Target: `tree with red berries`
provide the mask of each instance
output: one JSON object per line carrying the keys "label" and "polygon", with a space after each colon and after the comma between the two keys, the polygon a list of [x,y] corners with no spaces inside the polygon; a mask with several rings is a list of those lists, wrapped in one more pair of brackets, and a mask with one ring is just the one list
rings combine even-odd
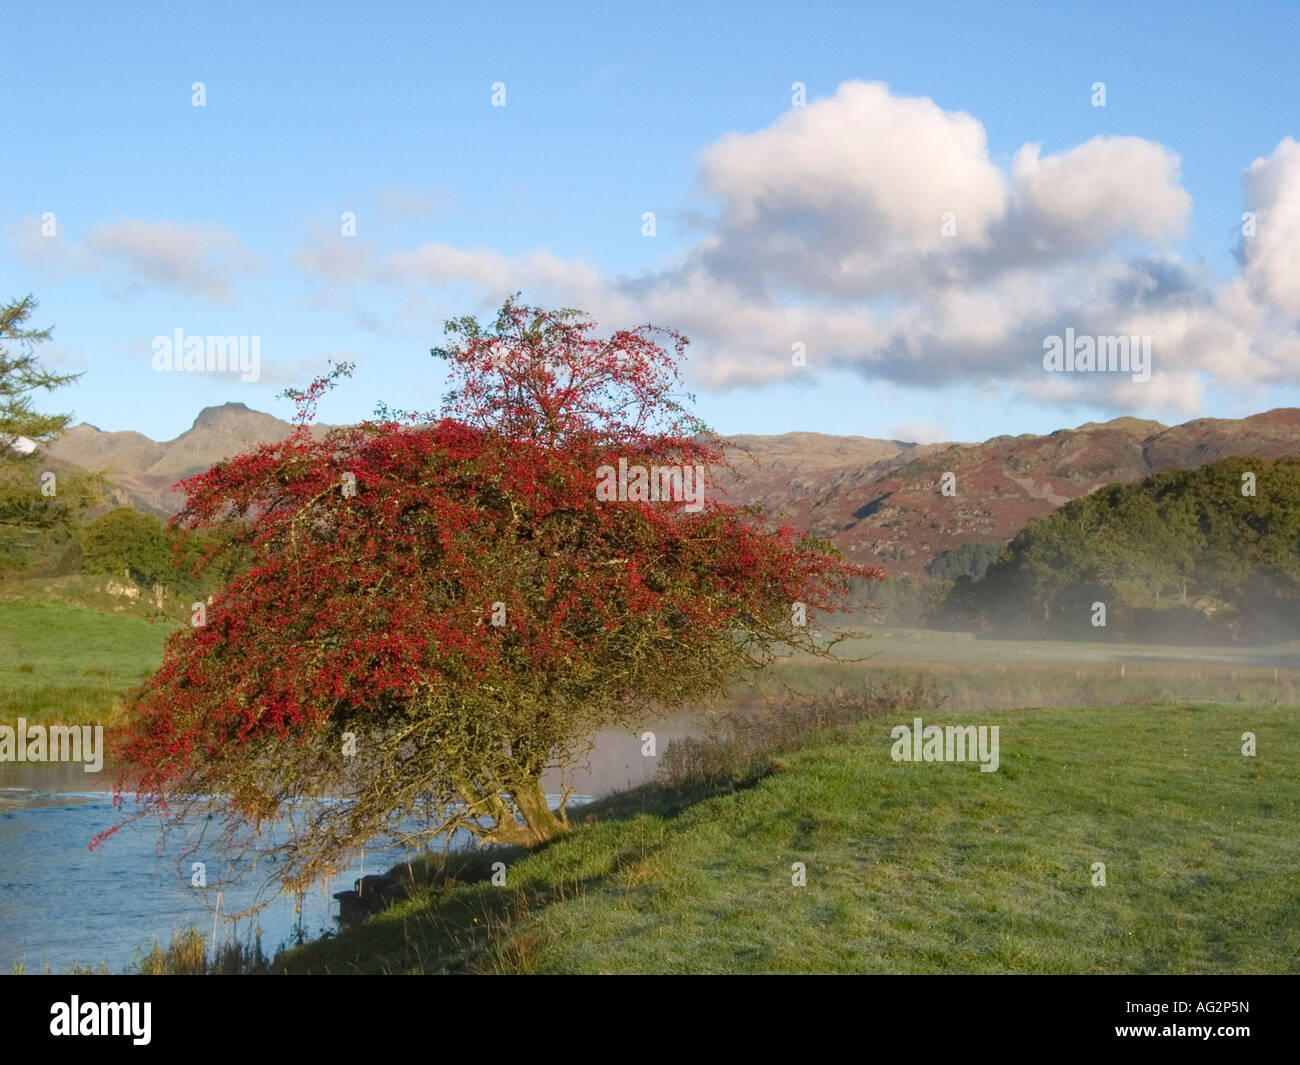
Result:
{"label": "tree with red berries", "polygon": [[[438,416],[378,411],[374,420],[314,437],[308,429],[320,394],[351,368],[344,365],[299,394],[299,426],[284,442],[263,445],[185,482],[188,503],[176,521],[185,528],[216,529],[254,561],[205,607],[201,622],[170,637],[162,667],[130,698],[132,725],[119,747],[127,775],[118,786],[183,824],[214,816],[230,840],[275,853],[275,880],[295,890],[348,865],[369,840],[418,840],[464,828],[486,841],[536,847],[569,830],[563,803],[553,811],[540,784],[545,770],[573,765],[598,730],[638,724],[648,715],[699,705],[770,662],[782,648],[825,654],[825,644],[801,619],[839,605],[853,579],[879,573],[846,563],[829,544],[768,527],[761,514],[712,498],[708,471],[724,461],[717,442],[678,400],[679,365],[688,341],[674,331],[645,326],[600,338],[584,314],[522,306],[511,299],[489,329],[468,318],[447,322],[448,344],[432,353],[447,363],[453,386]],[[289,830],[262,834],[276,820]]]}

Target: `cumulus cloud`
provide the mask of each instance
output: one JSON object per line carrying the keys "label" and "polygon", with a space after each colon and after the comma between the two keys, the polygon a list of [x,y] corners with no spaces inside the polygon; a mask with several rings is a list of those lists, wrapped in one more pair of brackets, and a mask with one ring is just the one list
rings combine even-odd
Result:
{"label": "cumulus cloud", "polygon": [[715,233],[697,250],[704,269],[766,293],[778,284],[808,291],[860,292],[865,288],[887,288],[918,271],[953,239],[942,232],[945,214],[955,218],[958,243],[979,246],[987,242],[992,225],[1006,213],[1007,181],[990,159],[983,125],[967,114],[945,112],[929,99],[895,97],[880,83],[846,83],[834,97],[791,110],[762,132],[728,135],[702,153],[701,177],[705,191],[722,206]]}
{"label": "cumulus cloud", "polygon": [[[582,261],[560,259],[545,249],[517,256],[430,242],[365,265],[368,279],[408,289],[466,283],[494,299],[520,288],[531,301],[583,307],[603,322],[648,321],[675,326],[693,338],[692,372],[706,386],[757,385],[827,368],[851,369],[872,380],[935,388],[953,384],[1005,384],[1028,399],[1070,405],[1086,400],[1122,411],[1165,409],[1194,414],[1208,386],[1246,389],[1296,378],[1300,365],[1300,146],[1289,138],[1244,173],[1246,202],[1257,218],[1256,235],[1242,239],[1240,275],[1226,283],[1181,260],[1172,245],[1185,231],[1193,204],[1179,177],[1180,158],[1166,146],[1133,136],[1098,137],[1048,156],[1037,143],[1022,146],[1004,169],[992,159],[983,125],[970,114],[945,110],[932,100],[897,96],[880,83],[849,82],[828,98],[788,111],[761,131],[727,134],[699,158],[700,191],[711,206],[701,239],[672,263],[637,277],[610,278]],[[1102,374],[1048,374],[1043,367],[1044,339],[1070,328],[1078,335],[1151,337],[1153,368],[1150,382]],[[806,366],[790,358],[796,345],[806,352]],[[331,266],[322,261],[313,272],[329,277]]]}
{"label": "cumulus cloud", "polygon": [[1251,289],[1260,300],[1276,308],[1293,321],[1300,321],[1300,143],[1287,136],[1269,158],[1256,159],[1247,170],[1244,179],[1247,209],[1255,214],[1254,235],[1244,237],[1240,254],[1244,264],[1243,275]]}
{"label": "cumulus cloud", "polygon": [[1161,145],[1134,137],[1096,137],[1074,149],[1041,159],[1039,144],[1024,145],[1014,156],[1011,171],[1014,194],[1012,221],[1017,239],[1035,246],[1073,253],[1105,246],[1127,237],[1154,241],[1182,235],[1191,209],[1191,196],[1179,185],[1179,157]]}

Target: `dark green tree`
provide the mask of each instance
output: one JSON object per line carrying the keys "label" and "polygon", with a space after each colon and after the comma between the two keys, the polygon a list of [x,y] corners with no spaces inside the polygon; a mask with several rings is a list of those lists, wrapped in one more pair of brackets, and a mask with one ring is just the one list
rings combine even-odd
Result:
{"label": "dark green tree", "polygon": [[[1263,638],[1300,628],[1300,458],[1231,457],[1194,470],[1166,471],[1136,483],[1111,485],[1069,503],[1048,517],[1028,523],[980,581],[959,581],[944,608],[949,617],[1030,632],[1047,627],[1076,637],[1093,601],[1102,599],[1109,608],[1108,636],[1125,636],[1125,619],[1156,632],[1196,620],[1243,626]],[[1236,639],[1236,629],[1222,634]]]}
{"label": "dark green tree", "polygon": [[97,518],[77,531],[86,572],[129,576],[135,582],[144,586],[167,582],[177,574],[172,559],[172,551],[166,528],[160,520],[127,507],[119,507]]}
{"label": "dark green tree", "polygon": [[13,572],[39,566],[62,554],[72,541],[72,524],[102,497],[102,479],[70,469],[58,469],[41,455],[39,446],[61,433],[71,421],[71,414],[39,413],[33,405],[33,392],[54,390],[75,381],[80,374],[56,374],[42,368],[35,349],[50,338],[51,330],[30,328],[27,324],[38,303],[31,294],[0,306],[0,571]]}
{"label": "dark green tree", "polygon": [[35,350],[38,345],[50,339],[52,329],[32,329],[25,326],[39,302],[30,294],[0,307],[0,441],[5,444],[6,457],[14,453],[11,443],[24,438],[40,445],[67,429],[72,414],[51,414],[36,412],[30,395],[37,390],[52,391],[77,379],[81,374],[54,374],[43,368]]}

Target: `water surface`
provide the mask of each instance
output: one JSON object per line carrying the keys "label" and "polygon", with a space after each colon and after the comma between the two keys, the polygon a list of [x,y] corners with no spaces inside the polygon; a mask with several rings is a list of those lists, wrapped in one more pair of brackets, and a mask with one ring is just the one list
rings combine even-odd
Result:
{"label": "water surface", "polygon": [[[221,854],[195,853],[178,866],[181,841],[161,852],[156,823],[142,822],[124,828],[92,852],[88,846],[93,837],[123,819],[110,800],[111,770],[89,775],[79,764],[0,764],[0,975],[21,964],[28,972],[66,972],[74,963],[119,972],[130,970],[156,940],[166,945],[174,933],[193,925],[212,935],[216,890],[191,888],[191,860],[205,860],[209,882],[215,882],[223,866]],[[310,939],[337,929],[335,892],[351,889],[359,875],[381,872],[411,856],[407,850],[369,851],[354,867],[302,898],[301,912],[295,912],[295,900],[286,896],[272,902],[256,916],[232,924],[217,920],[217,941],[232,935],[247,942],[259,927],[263,949],[269,957],[300,934]],[[548,774],[543,783],[555,802],[564,783],[575,790],[574,803],[645,782],[653,776],[659,759],[643,755],[642,729],[601,734],[589,759],[567,775]],[[235,913],[264,898],[252,883],[223,890],[220,913]],[[670,739],[696,728],[687,718],[644,726],[655,731],[656,753],[662,753]]]}

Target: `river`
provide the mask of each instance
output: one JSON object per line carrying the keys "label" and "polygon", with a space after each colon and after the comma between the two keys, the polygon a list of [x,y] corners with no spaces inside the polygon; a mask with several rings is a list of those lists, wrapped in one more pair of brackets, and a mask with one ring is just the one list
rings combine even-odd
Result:
{"label": "river", "polygon": [[[176,848],[161,854],[156,827],[144,822],[127,827],[93,851],[87,847],[93,836],[121,820],[108,791],[111,771],[88,775],[79,764],[0,764],[0,975],[21,966],[28,972],[66,972],[75,964],[117,972],[130,971],[156,940],[165,945],[176,932],[192,925],[212,935],[217,892],[191,887],[191,866],[176,864]],[[335,892],[351,889],[363,869],[358,865],[333,879],[326,889],[307,893],[297,914],[293,898],[277,898],[255,917],[232,923],[217,919],[217,941],[232,935],[247,942],[257,927],[267,956],[300,934],[310,939],[337,928]],[[588,762],[569,773],[565,782],[575,790],[571,804],[643,783],[654,776],[657,759],[642,755],[641,731],[601,733]],[[236,913],[256,901],[258,886],[251,884],[225,889],[220,900],[220,914]],[[695,731],[690,719],[652,723],[658,752],[674,737]],[[406,859],[406,850],[365,853],[364,873],[380,872]],[[543,780],[554,801],[563,784],[555,772]],[[214,854],[208,866],[216,869],[221,860]]]}

